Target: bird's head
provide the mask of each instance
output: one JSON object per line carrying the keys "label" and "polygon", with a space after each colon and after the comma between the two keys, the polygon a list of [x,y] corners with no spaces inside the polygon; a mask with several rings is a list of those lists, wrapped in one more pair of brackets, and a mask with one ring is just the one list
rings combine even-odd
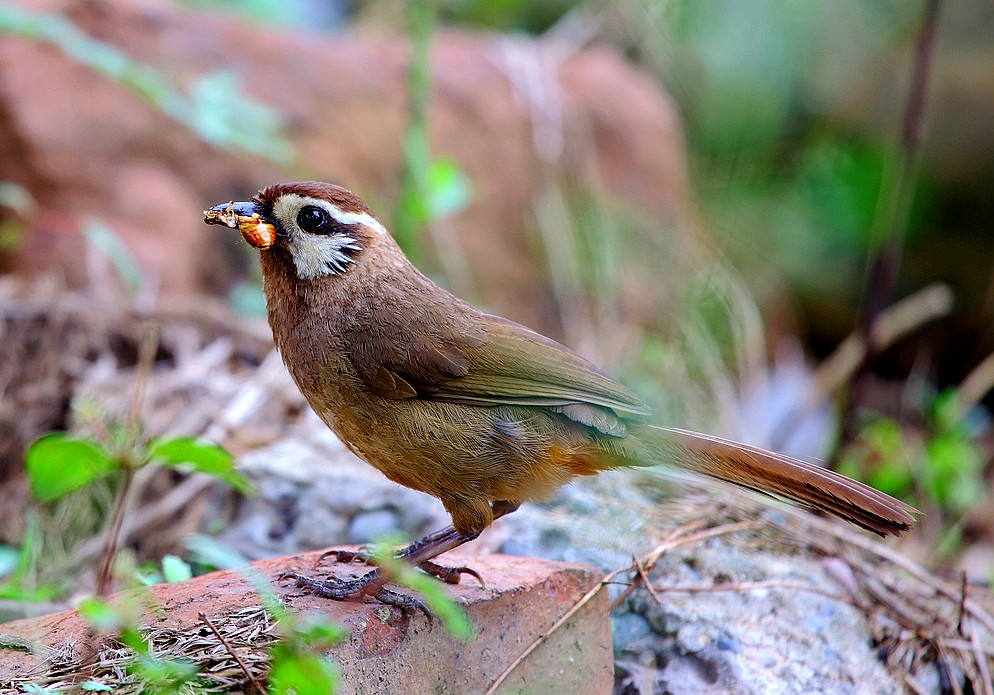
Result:
{"label": "bird's head", "polygon": [[321,182],[278,183],[262,190],[250,202],[232,202],[217,205],[204,212],[205,222],[238,229],[249,244],[263,252],[283,249],[292,261],[299,279],[308,280],[347,273],[369,247],[382,240],[389,240],[389,234],[361,199],[344,188]]}

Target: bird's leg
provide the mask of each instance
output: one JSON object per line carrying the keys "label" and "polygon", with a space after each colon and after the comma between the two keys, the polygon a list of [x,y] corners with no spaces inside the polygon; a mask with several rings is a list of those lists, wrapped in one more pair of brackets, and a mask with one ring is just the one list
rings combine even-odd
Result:
{"label": "bird's leg", "polygon": [[[371,596],[386,604],[398,606],[406,610],[421,610],[431,619],[431,614],[427,607],[417,598],[396,592],[385,587],[389,578],[379,567],[356,579],[344,580],[333,577],[328,580],[317,580],[298,574],[288,573],[282,577],[294,579],[297,585],[323,597],[338,600]],[[454,549],[477,538],[482,531],[462,533],[450,526],[419,539],[397,553],[398,557],[450,583],[456,583],[462,573],[469,573],[481,580],[479,574],[469,568],[461,567],[449,568],[430,561],[435,557]],[[518,509],[519,503],[499,501],[493,504],[493,520],[506,515]],[[345,557],[369,559],[368,555],[351,551],[330,551],[320,557],[335,554],[339,558]],[[432,572],[434,568],[440,569],[441,575]],[[446,577],[453,576],[454,581]]]}
{"label": "bird's leg", "polygon": [[[485,583],[479,573],[467,566],[447,566],[428,559],[419,562],[414,558],[425,549],[434,547],[435,543],[443,543],[453,534],[458,534],[451,525],[441,530],[427,535],[415,541],[406,547],[397,551],[393,557],[405,560],[446,583],[458,584],[463,574],[474,576],[485,589]],[[358,562],[371,565],[373,558],[366,550],[353,550],[335,549],[324,552],[318,559],[318,563],[331,556],[338,562]],[[497,501],[492,506],[494,520],[513,512],[521,505],[517,502]],[[428,557],[432,557],[447,551],[438,551]],[[466,538],[459,546],[474,539]]]}
{"label": "bird's leg", "polygon": [[[432,560],[425,560],[416,565],[427,573],[447,583],[458,584],[463,574],[473,576],[485,589],[485,583],[480,575],[474,569],[464,566],[449,566],[437,563]],[[314,564],[318,564],[328,557],[333,557],[337,562],[352,563],[375,564],[373,555],[364,548],[359,550],[339,549],[334,549],[324,552]],[[393,557],[410,562],[409,556],[415,551],[430,544],[435,538],[443,538],[455,530],[451,526],[440,531],[421,538],[410,545],[395,552]]]}

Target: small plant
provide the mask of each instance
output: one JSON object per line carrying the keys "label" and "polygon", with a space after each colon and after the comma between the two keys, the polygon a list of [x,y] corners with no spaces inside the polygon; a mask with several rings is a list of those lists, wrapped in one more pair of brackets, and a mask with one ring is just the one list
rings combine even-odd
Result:
{"label": "small plant", "polygon": [[941,513],[942,533],[936,544],[940,555],[952,555],[959,549],[963,522],[968,511],[984,501],[986,486],[984,479],[984,454],[978,438],[983,429],[977,427],[964,403],[959,389],[949,389],[934,396],[918,410],[925,427],[916,431],[893,419],[875,414],[864,416],[855,439],[846,449],[838,470],[847,475],[862,477],[871,485],[889,494],[924,505]]}
{"label": "small plant", "polygon": [[111,589],[112,567],[120,542],[128,493],[135,472],[151,464],[205,473],[244,493],[250,490],[249,482],[234,469],[232,456],[217,444],[194,437],[162,437],[146,439],[140,417],[145,386],[158,344],[155,332],[149,328],[145,333],[141,346],[135,387],[125,421],[121,424],[109,422],[84,404],[79,413],[93,435],[83,435],[61,432],[44,435],[30,444],[25,455],[25,464],[31,495],[41,504],[49,503],[111,476],[117,476],[116,492],[107,527],[105,546],[97,576],[96,592],[99,597],[107,596]]}
{"label": "small plant", "polygon": [[233,469],[231,454],[215,443],[191,437],[157,438],[144,442],[140,432],[125,427],[106,429],[106,439],[62,433],[48,434],[32,442],[24,456],[31,494],[40,503],[48,503],[112,475],[120,477],[109,523],[107,541],[97,581],[97,595],[105,596],[109,593],[111,565],[119,544],[126,498],[134,473],[147,465],[152,464],[206,473],[229,485],[240,492],[247,493],[250,488],[247,480]]}
{"label": "small plant", "polygon": [[180,582],[192,578],[193,574],[191,565],[178,556],[167,554],[162,558],[160,567],[153,563],[145,563],[135,571],[135,578],[144,585],[149,586],[154,584]]}

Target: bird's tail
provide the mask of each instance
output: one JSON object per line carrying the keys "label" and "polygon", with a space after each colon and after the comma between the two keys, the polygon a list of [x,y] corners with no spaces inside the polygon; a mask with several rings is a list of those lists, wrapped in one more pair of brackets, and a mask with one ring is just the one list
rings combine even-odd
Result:
{"label": "bird's tail", "polygon": [[[675,428],[637,424],[629,426],[628,437],[617,440],[621,446],[612,453],[623,458],[626,465],[657,463],[667,464],[827,512],[882,536],[899,534],[909,529],[915,523],[918,510],[871,487],[830,470],[780,454],[709,435]],[[636,444],[637,452],[630,448],[629,444]]]}

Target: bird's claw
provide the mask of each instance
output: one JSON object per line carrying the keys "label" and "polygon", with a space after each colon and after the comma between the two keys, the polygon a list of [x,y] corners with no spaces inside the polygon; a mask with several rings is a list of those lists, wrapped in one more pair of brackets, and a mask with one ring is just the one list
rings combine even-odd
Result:
{"label": "bird's claw", "polygon": [[382,603],[398,607],[406,612],[421,611],[426,617],[430,627],[434,626],[434,615],[425,603],[414,596],[395,591],[385,587],[380,588],[382,589],[371,595],[376,599]]}
{"label": "bird's claw", "polygon": [[314,563],[315,567],[329,557],[334,557],[336,562],[349,563],[373,564],[373,559],[371,554],[364,549],[357,550],[339,549],[331,549],[320,554]]}
{"label": "bird's claw", "polygon": [[321,597],[339,601],[351,599],[359,599],[370,596],[384,604],[398,607],[407,612],[421,611],[425,616],[430,626],[434,625],[434,615],[423,601],[417,598],[382,586],[377,587],[380,578],[377,569],[357,579],[345,580],[335,577],[327,579],[317,579],[291,572],[283,572],[278,578],[294,580],[296,586]]}
{"label": "bird's claw", "polygon": [[364,595],[361,587],[350,586],[354,582],[349,582],[333,577],[327,580],[315,579],[295,573],[284,573],[280,575],[280,579],[292,579],[298,588],[303,588],[319,596],[335,600],[345,600],[351,598],[358,598]]}
{"label": "bird's claw", "polygon": [[478,582],[481,588],[486,589],[486,585],[481,575],[475,570],[466,566],[448,566],[439,564],[429,560],[421,563],[419,567],[427,573],[436,577],[442,581],[449,584],[458,584],[464,574],[474,577]]}

